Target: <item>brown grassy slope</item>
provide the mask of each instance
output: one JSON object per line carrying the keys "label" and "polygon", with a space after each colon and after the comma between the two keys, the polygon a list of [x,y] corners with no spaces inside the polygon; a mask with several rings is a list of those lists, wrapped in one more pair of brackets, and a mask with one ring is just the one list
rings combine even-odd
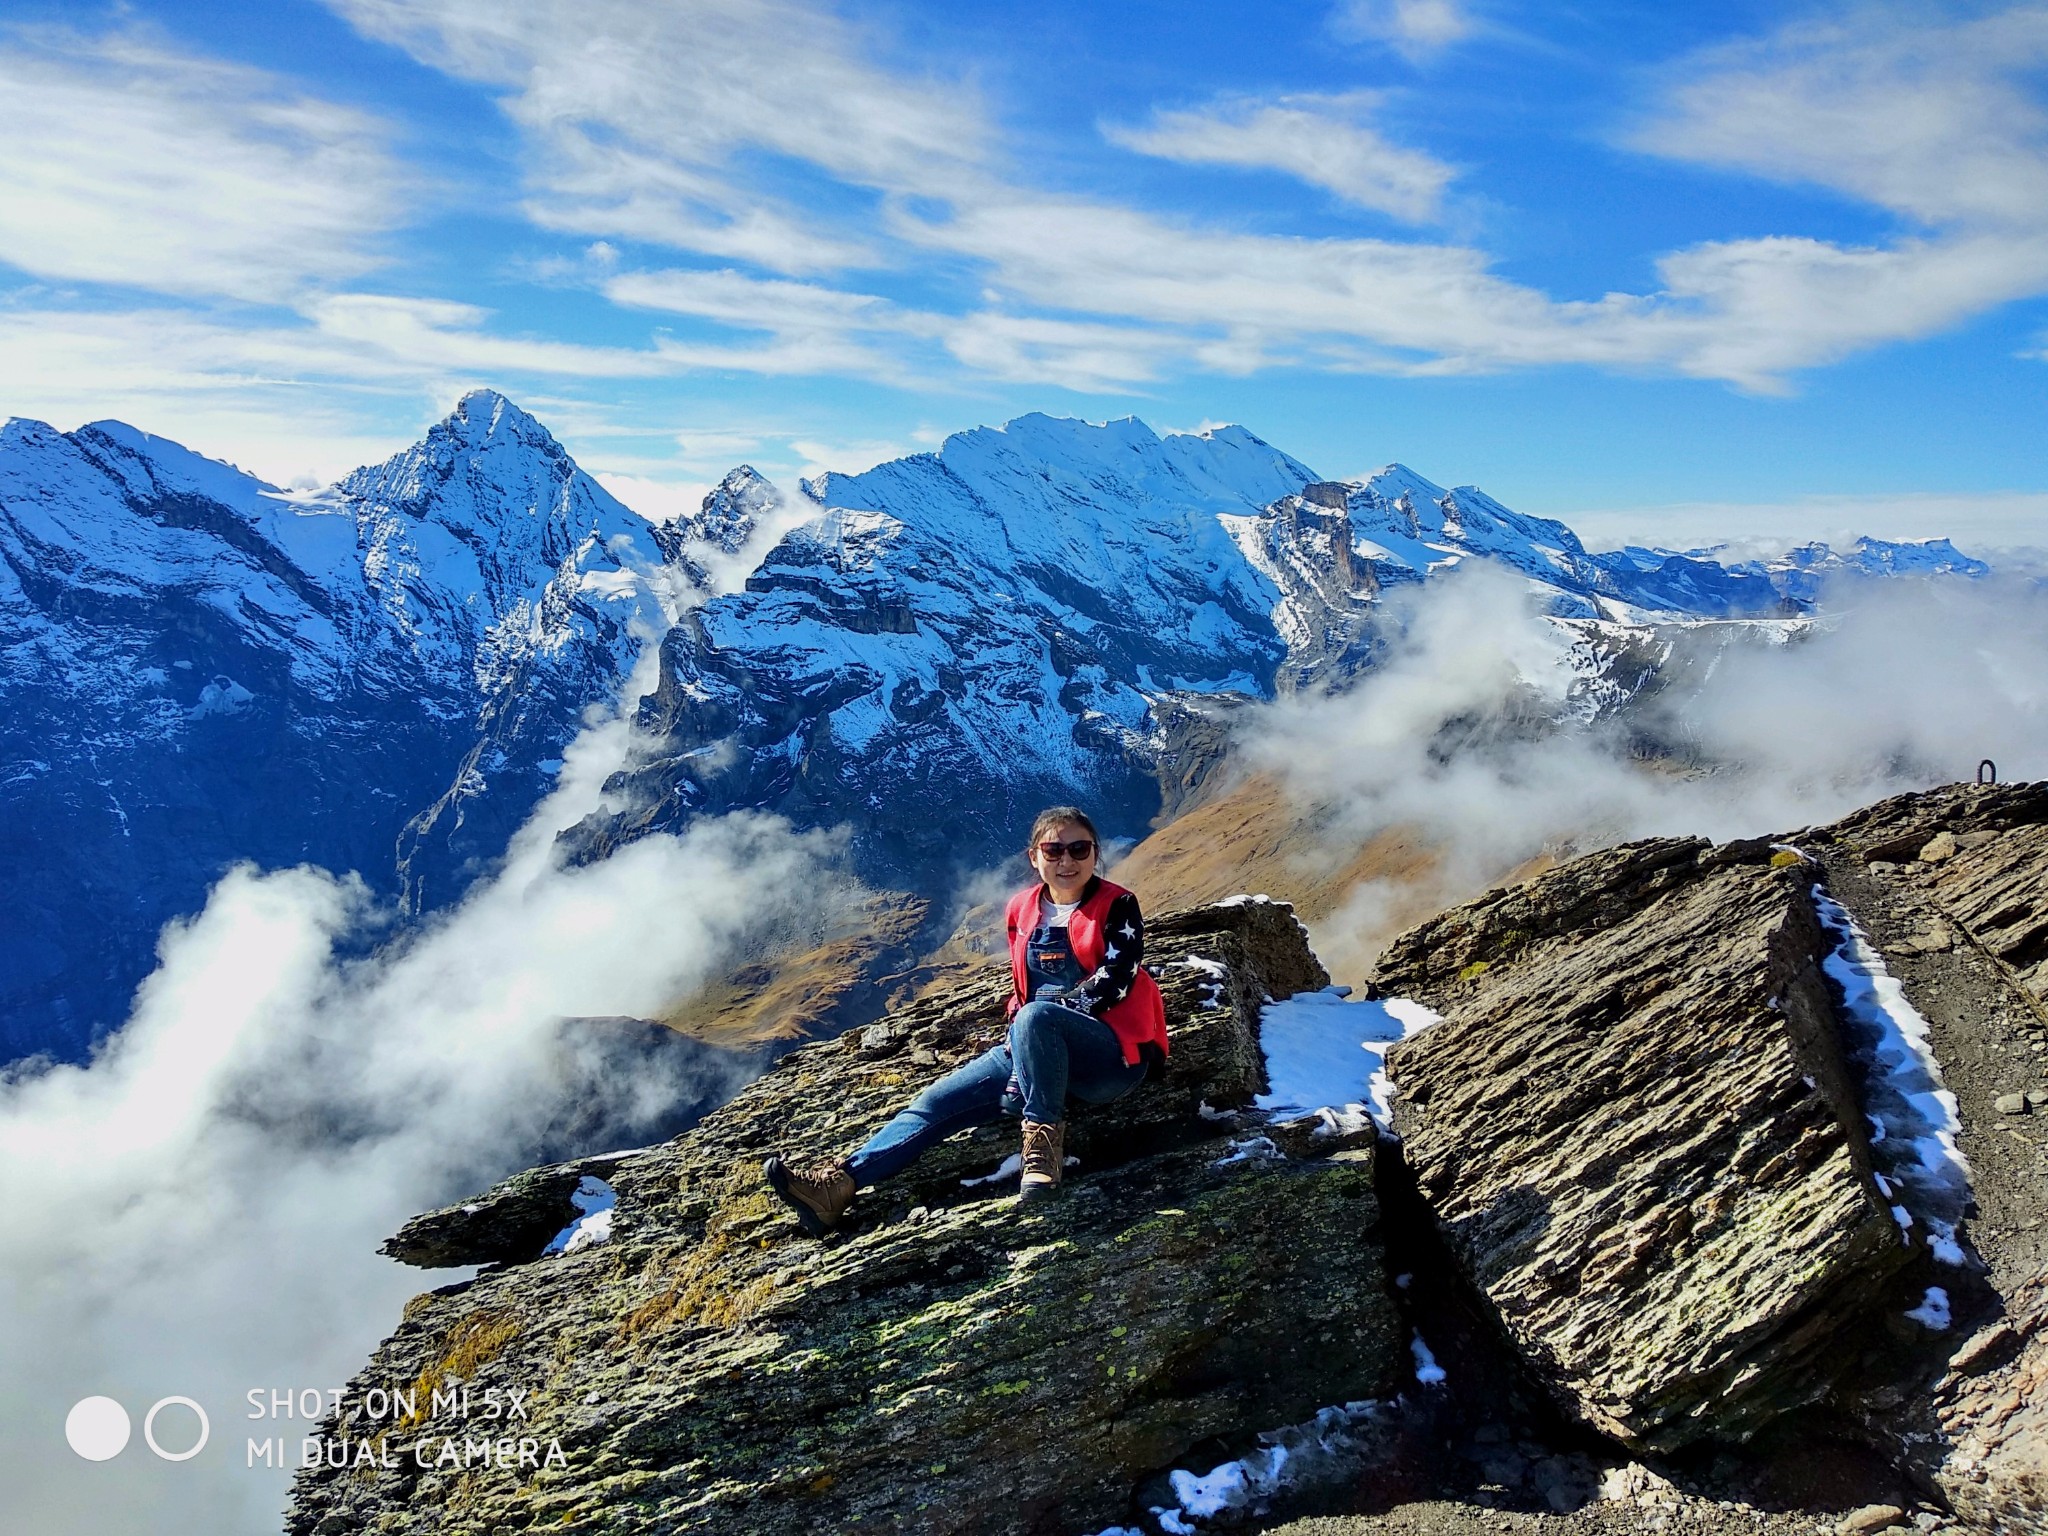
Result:
{"label": "brown grassy slope", "polygon": [[[1362,841],[1334,833],[1332,808],[1305,805],[1288,794],[1276,776],[1260,774],[1216,791],[1149,835],[1112,868],[1111,877],[1135,890],[1149,913],[1167,912],[1247,891],[1290,902],[1310,929],[1314,947],[1334,979],[1358,987],[1387,939],[1449,905],[1476,896],[1480,888],[1451,888],[1429,841],[1413,828],[1386,828]],[[918,899],[888,894],[872,898],[873,924],[824,943],[761,958],[668,1011],[662,1022],[705,1042],[733,1049],[825,1035],[854,1021],[857,1012],[971,975],[1002,952],[1002,901],[971,907],[942,946],[913,963],[905,949],[925,912]],[[1548,868],[1552,860],[1541,858],[1494,872],[1493,884],[1516,883]]]}
{"label": "brown grassy slope", "polygon": [[864,901],[849,931],[810,946],[791,949],[752,960],[665,1011],[659,1022],[708,1044],[739,1050],[784,1041],[820,1038],[866,1014],[881,1012],[915,957],[910,947],[928,907],[916,897],[884,892]]}
{"label": "brown grassy slope", "polygon": [[[1451,903],[1475,896],[1478,891],[1447,888],[1439,855],[1418,831],[1403,827],[1384,828],[1362,841],[1335,833],[1333,808],[1306,804],[1290,796],[1275,775],[1259,773],[1202,802],[1154,832],[1117,864],[1112,877],[1135,890],[1148,911],[1166,911],[1248,891],[1291,902],[1309,928],[1318,954],[1337,981],[1359,985],[1386,940]],[[1494,872],[1494,883],[1512,883],[1541,872],[1551,862],[1544,858]]]}

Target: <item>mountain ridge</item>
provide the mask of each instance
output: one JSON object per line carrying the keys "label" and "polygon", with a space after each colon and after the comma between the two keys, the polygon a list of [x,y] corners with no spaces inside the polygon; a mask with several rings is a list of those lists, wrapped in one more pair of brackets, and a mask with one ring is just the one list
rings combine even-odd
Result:
{"label": "mountain ridge", "polygon": [[0,771],[6,827],[0,874],[23,898],[0,950],[1,1052],[79,1056],[123,1015],[165,920],[197,910],[214,878],[239,859],[274,867],[308,861],[364,875],[374,889],[424,909],[449,900],[494,859],[553,780],[547,765],[582,728],[585,708],[612,702],[641,648],[667,625],[654,574],[664,565],[649,526],[583,473],[537,421],[492,392],[472,392],[421,444],[316,493],[291,492],[122,423],[96,422],[69,434],[15,419],[0,430],[0,645],[10,661],[0,685]]}
{"label": "mountain ridge", "polygon": [[[1331,482],[1242,426],[1162,435],[1135,417],[1098,425],[1035,413],[953,434],[934,452],[803,484],[793,500],[748,465],[728,473],[697,512],[653,523],[602,489],[536,418],[496,391],[472,390],[414,445],[317,491],[291,491],[118,421],[65,432],[13,418],[0,434],[0,774],[10,886],[35,893],[0,953],[8,1056],[50,1047],[75,1056],[121,1017],[164,920],[197,909],[210,882],[234,859],[354,869],[417,914],[451,901],[499,859],[593,704],[612,704],[648,644],[659,641],[660,673],[636,711],[641,739],[600,812],[569,839],[582,857],[725,808],[777,809],[801,826],[850,824],[860,870],[881,890],[933,890],[1007,846],[1008,828],[1048,800],[1087,799],[1118,834],[1135,836],[1193,783],[1187,751],[1214,759],[1216,731],[1185,729],[1213,701],[1345,685],[1384,645],[1382,596],[1481,557],[1509,564],[1561,623],[1580,623],[1591,709],[1628,690],[1598,686],[1625,647],[1606,629],[1756,610],[1799,611],[1844,558],[1808,549],[1778,567],[1730,568],[1678,551],[1590,554],[1563,523],[1520,515],[1473,487],[1445,490],[1400,463],[1353,482]],[[1854,557],[1878,571],[1981,568],[1950,549],[1870,543]]]}

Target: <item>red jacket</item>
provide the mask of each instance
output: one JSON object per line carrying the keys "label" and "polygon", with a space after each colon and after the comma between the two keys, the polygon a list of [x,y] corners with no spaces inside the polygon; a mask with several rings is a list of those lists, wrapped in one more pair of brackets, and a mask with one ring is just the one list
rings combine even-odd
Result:
{"label": "red jacket", "polygon": [[[1136,915],[1136,899],[1124,887],[1095,878],[1080,905],[1069,917],[1068,934],[1077,961],[1089,975],[1082,987],[1114,985],[1116,979],[1104,968],[1109,941],[1104,935],[1111,907],[1125,897],[1125,922],[1119,924],[1116,972],[1123,972],[1127,960],[1131,974],[1127,992],[1093,1011],[1118,1037],[1126,1064],[1139,1063],[1143,1044],[1155,1044],[1163,1057],[1169,1052],[1162,996],[1154,979],[1136,962],[1142,952],[1142,926]],[[1006,921],[1014,986],[1006,1011],[1012,1016],[1026,999],[1028,938],[1038,922],[1038,904],[1045,891],[1040,883],[1015,893],[1006,907]],[[1126,934],[1126,926],[1138,931]]]}

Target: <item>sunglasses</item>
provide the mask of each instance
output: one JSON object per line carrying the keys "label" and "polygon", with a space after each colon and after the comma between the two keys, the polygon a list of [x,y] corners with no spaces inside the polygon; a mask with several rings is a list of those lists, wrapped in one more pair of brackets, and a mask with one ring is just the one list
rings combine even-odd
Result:
{"label": "sunglasses", "polygon": [[1048,860],[1056,860],[1064,855],[1076,861],[1085,860],[1095,852],[1097,844],[1091,839],[1082,839],[1071,842],[1048,841],[1037,844],[1037,851]]}

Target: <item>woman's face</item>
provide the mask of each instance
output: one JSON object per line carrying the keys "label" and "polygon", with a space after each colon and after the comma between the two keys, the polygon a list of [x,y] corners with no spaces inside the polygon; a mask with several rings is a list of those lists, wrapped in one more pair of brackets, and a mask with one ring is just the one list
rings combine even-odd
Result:
{"label": "woman's face", "polygon": [[[1093,876],[1098,859],[1098,851],[1093,844],[1093,835],[1077,822],[1061,822],[1051,831],[1043,833],[1029,851],[1030,860],[1035,871],[1055,895],[1065,899],[1067,893],[1076,892]],[[1076,858],[1072,852],[1072,845],[1082,842],[1090,844],[1084,857]],[[1047,853],[1047,847],[1053,844],[1061,845],[1056,853]]]}

